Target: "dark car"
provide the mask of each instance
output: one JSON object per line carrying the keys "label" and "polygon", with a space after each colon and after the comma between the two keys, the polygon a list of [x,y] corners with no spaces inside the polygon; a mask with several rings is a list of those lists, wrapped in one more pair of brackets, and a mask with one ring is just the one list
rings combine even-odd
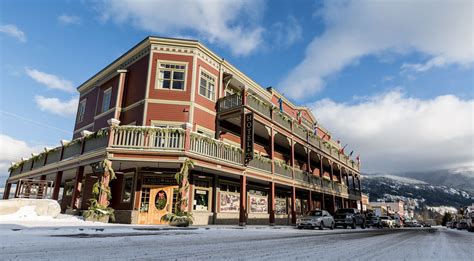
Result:
{"label": "dark car", "polygon": [[366,219],[366,226],[369,227],[373,227],[382,228],[382,223],[380,217],[378,216],[372,215],[374,216],[368,216]]}
{"label": "dark car", "polygon": [[349,225],[352,229],[355,229],[357,225],[361,225],[361,229],[366,227],[366,220],[365,215],[361,214],[358,209],[354,208],[342,208],[344,209],[339,209],[334,213],[335,226],[341,226],[346,229]]}
{"label": "dark car", "polygon": [[325,228],[326,227],[331,229],[331,231],[334,227],[335,223],[333,218],[327,211],[323,210],[313,210],[315,211],[310,211],[305,215],[297,219],[296,226],[300,229],[307,227],[310,228],[318,228],[321,230]]}

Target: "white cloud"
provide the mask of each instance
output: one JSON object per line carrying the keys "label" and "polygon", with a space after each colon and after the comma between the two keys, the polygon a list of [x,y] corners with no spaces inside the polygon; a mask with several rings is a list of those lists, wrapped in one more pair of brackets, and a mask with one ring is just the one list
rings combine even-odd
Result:
{"label": "white cloud", "polygon": [[[26,143],[25,141],[19,140],[4,134],[0,134],[0,148],[3,148],[0,154],[0,175],[7,175],[11,162],[16,162],[20,161],[24,157],[30,157],[32,153],[37,153],[43,151],[45,146],[37,146]],[[4,184],[0,184],[3,187]]]}
{"label": "white cloud", "polygon": [[52,89],[56,89],[72,93],[76,91],[75,90],[72,82],[61,77],[56,75],[50,74],[26,67],[25,70],[28,76],[32,78],[34,80]]}
{"label": "white cloud", "polygon": [[327,99],[316,102],[311,106],[320,123],[332,131],[333,137],[341,139],[344,144],[349,143],[347,151],[355,150],[355,154],[360,154],[362,159],[362,169],[369,172],[421,170],[447,168],[463,166],[474,166],[474,100],[464,100],[452,95],[439,96],[429,100],[423,100],[407,97],[399,91],[393,91],[383,94],[354,100],[354,103],[338,103]]}
{"label": "white cloud", "polygon": [[78,16],[63,14],[57,17],[58,21],[63,24],[73,24],[77,25],[81,23],[81,18]]}
{"label": "white cloud", "polygon": [[10,24],[5,24],[7,25],[0,25],[0,32],[4,33],[12,37],[16,38],[21,42],[26,42],[26,34],[14,25]]}
{"label": "white cloud", "polygon": [[69,100],[63,101],[57,98],[53,98],[37,95],[35,97],[35,101],[39,108],[43,111],[47,111],[54,114],[61,116],[67,116],[65,117],[75,116],[78,104],[78,97],[74,97]]}
{"label": "white cloud", "polygon": [[469,0],[445,1],[389,1],[354,0],[352,1],[326,1],[323,7],[318,13],[325,25],[325,30],[322,34],[315,37],[307,47],[304,58],[279,85],[280,90],[284,92],[292,98],[301,98],[310,97],[319,91],[324,87],[324,79],[367,55],[383,55],[383,53],[399,53],[420,52],[430,58],[426,64],[406,65],[404,69],[414,69],[418,71],[425,71],[436,66],[444,66],[452,64],[467,66],[474,61],[472,10],[474,9],[474,2]]}
{"label": "white cloud", "polygon": [[263,0],[247,0],[217,1],[213,0],[203,1],[194,1],[190,0],[172,1],[127,0],[119,1],[103,0],[100,9],[105,20],[112,20],[119,23],[131,23],[138,28],[155,33],[175,37],[181,35],[194,35],[207,41],[230,48],[234,55],[247,55],[256,49],[262,42],[263,28],[257,25],[257,21],[261,15],[263,7]]}
{"label": "white cloud", "polygon": [[272,39],[270,41],[275,43],[279,46],[286,47],[290,46],[296,42],[301,40],[303,35],[303,31],[301,26],[295,17],[290,16],[283,22],[278,22],[273,24],[269,33]]}

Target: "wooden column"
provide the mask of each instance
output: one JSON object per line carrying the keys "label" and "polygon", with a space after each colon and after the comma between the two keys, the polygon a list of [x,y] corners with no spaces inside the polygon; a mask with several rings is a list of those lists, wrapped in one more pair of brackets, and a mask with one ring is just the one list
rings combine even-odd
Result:
{"label": "wooden column", "polygon": [[8,199],[9,197],[10,192],[11,188],[11,186],[12,184],[7,181],[6,181],[3,197],[3,199]]}
{"label": "wooden column", "polygon": [[219,188],[218,187],[219,181],[219,177],[218,175],[214,175],[213,180],[213,188],[212,199],[212,203],[211,210],[213,214],[213,224],[216,224],[217,218],[218,209],[217,208],[218,196],[218,192]]}
{"label": "wooden column", "polygon": [[[47,193],[47,185],[45,186],[41,185],[40,187],[39,185],[37,196],[36,198],[39,199],[43,197],[43,193],[46,191]],[[41,175],[40,178],[41,182],[42,181],[46,180],[46,175]]]}
{"label": "wooden column", "polygon": [[52,198],[54,200],[58,200],[59,196],[60,187],[61,187],[62,176],[63,172],[62,171],[58,171],[55,178],[53,191]]}
{"label": "wooden column", "polygon": [[336,209],[336,206],[335,195],[332,195],[332,213],[335,213]]}
{"label": "wooden column", "polygon": [[72,209],[76,209],[78,208],[78,204],[76,204],[76,202],[82,190],[82,183],[84,171],[84,166],[80,166],[77,170],[76,173],[74,185],[73,194],[72,192],[71,206]]}
{"label": "wooden column", "polygon": [[307,169],[308,173],[312,176],[311,163],[311,151],[308,147],[307,150]]}
{"label": "wooden column", "polygon": [[274,226],[275,224],[275,184],[274,182],[270,182],[270,189],[269,212],[269,222],[270,226]]}
{"label": "wooden column", "polygon": [[[295,163],[295,158],[294,147],[295,143],[291,138],[291,164],[292,178],[295,179],[295,173],[294,169]],[[295,222],[296,224],[296,221]]]}
{"label": "wooden column", "polygon": [[120,120],[121,113],[122,107],[123,96],[125,85],[126,76],[127,70],[120,69],[122,70],[117,70],[118,74],[119,72],[119,81],[118,85],[116,101],[114,118]]}
{"label": "wooden column", "polygon": [[270,156],[272,160],[271,162],[272,174],[275,174],[274,157],[274,137],[276,134],[276,132],[272,127],[271,132],[271,152]]}
{"label": "wooden column", "polygon": [[308,209],[309,211],[313,210],[313,206],[312,195],[312,191],[310,190],[308,190]]}
{"label": "wooden column", "polygon": [[241,176],[240,179],[240,205],[239,226],[245,226],[247,221],[247,202],[246,195],[247,197],[246,180],[246,176]]}
{"label": "wooden column", "polygon": [[296,190],[295,186],[292,186],[291,201],[291,223],[292,225],[296,225]]}
{"label": "wooden column", "polygon": [[325,194],[324,193],[320,194],[322,195],[321,204],[321,208],[324,210],[326,210],[325,198]]}

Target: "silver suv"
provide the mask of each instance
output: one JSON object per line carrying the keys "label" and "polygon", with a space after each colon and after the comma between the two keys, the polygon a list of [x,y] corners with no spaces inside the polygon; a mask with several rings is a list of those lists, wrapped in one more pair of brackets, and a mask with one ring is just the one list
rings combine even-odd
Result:
{"label": "silver suv", "polygon": [[324,210],[313,210],[315,211],[310,211],[305,215],[297,219],[296,226],[297,224],[298,229],[301,229],[306,227],[311,228],[319,228],[320,230],[324,229],[324,227],[330,228],[332,230],[334,228],[335,224],[334,218],[326,211]]}

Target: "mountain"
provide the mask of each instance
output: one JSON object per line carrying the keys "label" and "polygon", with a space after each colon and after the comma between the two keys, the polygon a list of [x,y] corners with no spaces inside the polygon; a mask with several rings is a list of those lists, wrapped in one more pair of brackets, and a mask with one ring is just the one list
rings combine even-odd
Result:
{"label": "mountain", "polygon": [[391,175],[363,175],[362,185],[363,191],[369,194],[370,201],[394,201],[400,199],[413,205],[413,207],[419,209],[433,207],[451,207],[458,208],[461,206],[466,206],[472,204],[474,201],[474,193],[465,190],[452,188],[453,187],[435,185],[428,181],[421,180],[410,178]]}
{"label": "mountain", "polygon": [[455,169],[450,169],[438,170],[419,172],[408,172],[392,174],[401,177],[413,178],[419,180],[424,181],[436,186],[445,186],[467,191],[474,195],[474,168],[459,168]]}

